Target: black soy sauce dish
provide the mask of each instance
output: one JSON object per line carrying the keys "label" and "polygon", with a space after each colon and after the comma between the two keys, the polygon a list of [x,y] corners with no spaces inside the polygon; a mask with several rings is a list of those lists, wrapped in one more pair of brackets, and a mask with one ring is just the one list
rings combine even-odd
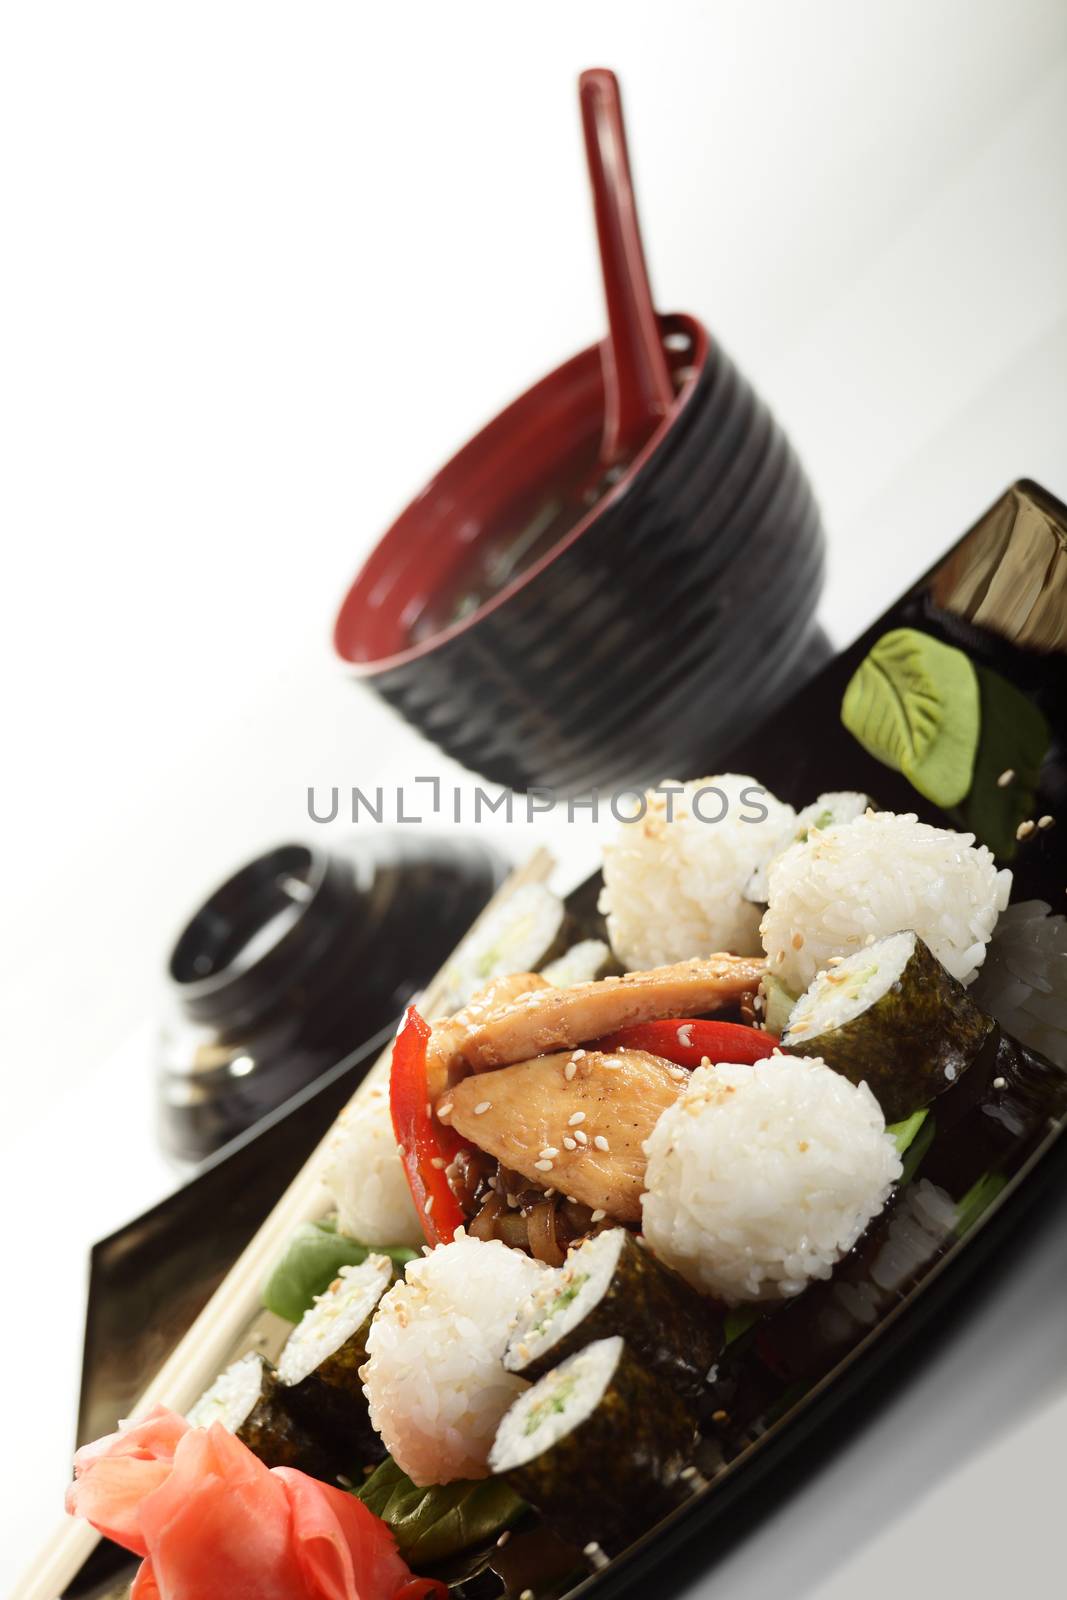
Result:
{"label": "black soy sauce dish", "polygon": [[493,893],[505,872],[502,860],[475,841],[384,829],[368,831],[329,848],[297,843],[281,845],[247,863],[208,897],[179,935],[168,962],[166,1009],[156,1065],[159,1137],[168,1153],[181,1162],[199,1162],[312,1082],[396,1016],[414,992],[433,976]]}
{"label": "black soy sauce dish", "polygon": [[[774,1497],[753,1492],[773,1484],[775,1497],[811,1474],[832,1445],[845,1440],[887,1387],[899,1362],[950,1338],[962,1304],[974,1309],[978,1290],[993,1294],[1006,1264],[1020,1258],[1034,1229],[1019,1224],[1060,1187],[1067,1173],[1067,1075],[1027,1061],[1003,1073],[992,1057],[979,1064],[935,1105],[933,1135],[890,1210],[879,1218],[826,1284],[816,1284],[766,1333],[755,1325],[735,1341],[718,1377],[718,1397],[733,1419],[720,1454],[700,1457],[682,1504],[649,1532],[595,1571],[582,1551],[551,1549],[551,1576],[539,1553],[550,1546],[537,1527],[491,1552],[474,1582],[456,1587],[456,1599],[491,1600],[532,1588],[538,1600],[620,1595],[638,1588],[664,1596],[685,1593],[734,1533],[743,1501],[749,1530]],[[1067,803],[1067,506],[1025,480],[1012,488],[868,632],[731,752],[732,765],[757,771],[777,793],[799,805],[825,786],[874,791],[885,806],[943,825],[961,820],[923,801],[906,780],[871,758],[841,724],[844,687],[875,641],[891,628],[920,627],[966,650],[976,667],[1000,674],[1045,714],[1051,734],[1034,808],[1063,816]],[[209,1174],[98,1248],[95,1258],[85,1389],[101,1404],[107,1392],[105,1328],[131,1325],[137,1274],[124,1273],[123,1263],[184,1253],[184,1280],[212,1288],[227,1265],[213,1238],[215,1185],[263,1170],[266,1158],[284,1147],[288,1172],[296,1169],[328,1120],[330,1095],[343,1101],[349,1085],[338,1078],[214,1164]],[[881,1233],[916,1199],[922,1183],[933,1183],[954,1201],[970,1199],[954,1228],[937,1238],[910,1227],[911,1254],[896,1252],[897,1279],[873,1281],[870,1271]],[[1025,833],[1011,852],[1015,900],[1038,898],[1060,907],[1067,876],[1067,831],[1061,826]],[[567,905],[582,926],[594,912],[599,874],[573,893]],[[819,1304],[824,1312],[813,1339],[804,1311]],[[349,1068],[354,1083],[365,1068],[359,1058]],[[871,1315],[857,1319],[848,1309],[866,1304]]]}

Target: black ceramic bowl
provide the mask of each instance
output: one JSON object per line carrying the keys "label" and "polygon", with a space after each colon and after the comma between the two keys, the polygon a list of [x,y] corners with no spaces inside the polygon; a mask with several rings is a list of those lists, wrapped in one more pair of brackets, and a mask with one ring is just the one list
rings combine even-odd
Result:
{"label": "black ceramic bowl", "polygon": [[676,314],[660,318],[678,393],[674,408],[616,486],[549,552],[467,617],[420,643],[411,643],[411,620],[449,580],[483,531],[497,527],[508,506],[550,480],[561,459],[585,448],[594,459],[604,420],[599,346],[586,349],[521,396],[451,460],[389,529],[353,583],[336,620],[335,648],[354,673],[460,763],[516,790],[542,786],[573,794],[713,769],[720,755],[830,655],[814,616],[824,569],[824,539],[812,491],[785,436],[730,359],[694,318]]}
{"label": "black ceramic bowl", "polygon": [[382,829],[337,840],[329,850],[297,843],[279,846],[245,865],[204,901],[181,933],[169,960],[167,1002],[157,1061],[157,1115],[160,1140],[169,1155],[182,1162],[198,1162],[298,1092],[398,1014],[445,961],[495,890],[506,871],[502,860],[478,842],[408,829]]}

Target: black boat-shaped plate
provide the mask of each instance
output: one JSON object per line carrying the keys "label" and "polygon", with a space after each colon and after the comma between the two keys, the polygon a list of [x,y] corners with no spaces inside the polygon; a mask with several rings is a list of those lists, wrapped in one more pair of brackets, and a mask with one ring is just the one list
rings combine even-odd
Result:
{"label": "black boat-shaped plate", "polygon": [[[1067,508],[1033,483],[1017,484],[862,637],[731,752],[730,768],[750,773],[797,807],[826,790],[852,789],[874,794],[884,807],[977,833],[1014,872],[1013,902],[1043,901],[1062,909],[1067,872]],[[1005,1084],[1002,1064],[976,1068],[942,1100],[913,1151],[922,1156],[893,1203],[827,1283],[816,1285],[778,1314],[739,1332],[719,1366],[723,1443],[706,1446],[684,1504],[602,1567],[534,1532],[470,1565],[455,1594],[477,1600],[531,1591],[540,1600],[617,1595],[639,1584],[661,1596],[676,1592],[699,1562],[690,1540],[718,1520],[889,1363],[1008,1236],[1030,1205],[1067,1171],[1067,1074],[1029,1061]],[[366,1069],[377,1040],[262,1129],[225,1152],[191,1184],[94,1250],[79,1433],[83,1439],[105,1430],[194,1315]],[[1019,705],[1018,694],[1044,714],[1050,736],[1036,792],[996,777],[1033,759],[1025,717],[984,716],[974,785],[961,810],[943,814],[923,800],[906,780],[869,756],[840,723],[841,694],[858,664],[882,633],[912,626],[968,651],[983,685],[1004,685],[1001,706]],[[97,1593],[108,1563],[99,1553],[67,1595]],[[595,921],[596,878],[571,896],[578,920]],[[145,1333],[146,1270],[154,1263],[152,1333]],[[991,1004],[992,975],[979,978],[980,1001]],[[1029,829],[1027,820],[1063,817],[1063,825]],[[1059,962],[1067,985],[1067,954]]]}

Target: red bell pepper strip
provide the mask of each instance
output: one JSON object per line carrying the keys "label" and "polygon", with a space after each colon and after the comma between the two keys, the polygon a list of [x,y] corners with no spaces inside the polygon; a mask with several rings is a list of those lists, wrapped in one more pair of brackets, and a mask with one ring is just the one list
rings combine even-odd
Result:
{"label": "red bell pepper strip", "polygon": [[459,1134],[434,1118],[428,1101],[427,1044],[432,1030],[413,1005],[408,1007],[394,1043],[390,1079],[390,1106],[393,1126],[409,1186],[428,1244],[434,1245],[451,1241],[457,1228],[467,1220],[447,1178],[445,1168],[460,1150],[469,1147]]}
{"label": "red bell pepper strip", "polygon": [[628,1048],[645,1051],[687,1068],[696,1068],[706,1058],[713,1063],[723,1062],[749,1064],[769,1056],[779,1040],[776,1035],[739,1024],[698,1019],[679,1018],[640,1023],[617,1031],[598,1041],[595,1048],[602,1051]]}

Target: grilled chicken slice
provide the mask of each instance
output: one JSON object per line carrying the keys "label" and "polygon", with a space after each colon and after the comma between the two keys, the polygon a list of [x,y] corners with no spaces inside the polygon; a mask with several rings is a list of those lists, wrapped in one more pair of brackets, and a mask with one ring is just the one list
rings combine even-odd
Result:
{"label": "grilled chicken slice", "polygon": [[581,1050],[543,1056],[458,1082],[438,1108],[438,1114],[466,1138],[535,1184],[557,1191],[621,1221],[638,1221],[646,1162],[642,1147],[660,1115],[680,1095],[688,1074],[657,1057],[640,1051],[622,1050],[608,1054]]}
{"label": "grilled chicken slice", "polygon": [[722,954],[562,989],[547,986],[530,989],[509,1001],[486,1006],[465,1020],[463,1031],[449,1036],[450,1082],[468,1070],[479,1072],[528,1060],[537,1055],[587,1044],[623,1027],[641,1022],[679,1016],[700,1016],[737,1001],[756,988],[765,969],[763,960]]}
{"label": "grilled chicken slice", "polygon": [[548,981],[536,973],[520,973],[496,978],[475,994],[466,1006],[452,1016],[433,1023],[427,1054],[427,1074],[431,1100],[435,1100],[448,1083],[469,1073],[461,1048],[469,1032],[485,1018],[525,993],[548,988]]}

